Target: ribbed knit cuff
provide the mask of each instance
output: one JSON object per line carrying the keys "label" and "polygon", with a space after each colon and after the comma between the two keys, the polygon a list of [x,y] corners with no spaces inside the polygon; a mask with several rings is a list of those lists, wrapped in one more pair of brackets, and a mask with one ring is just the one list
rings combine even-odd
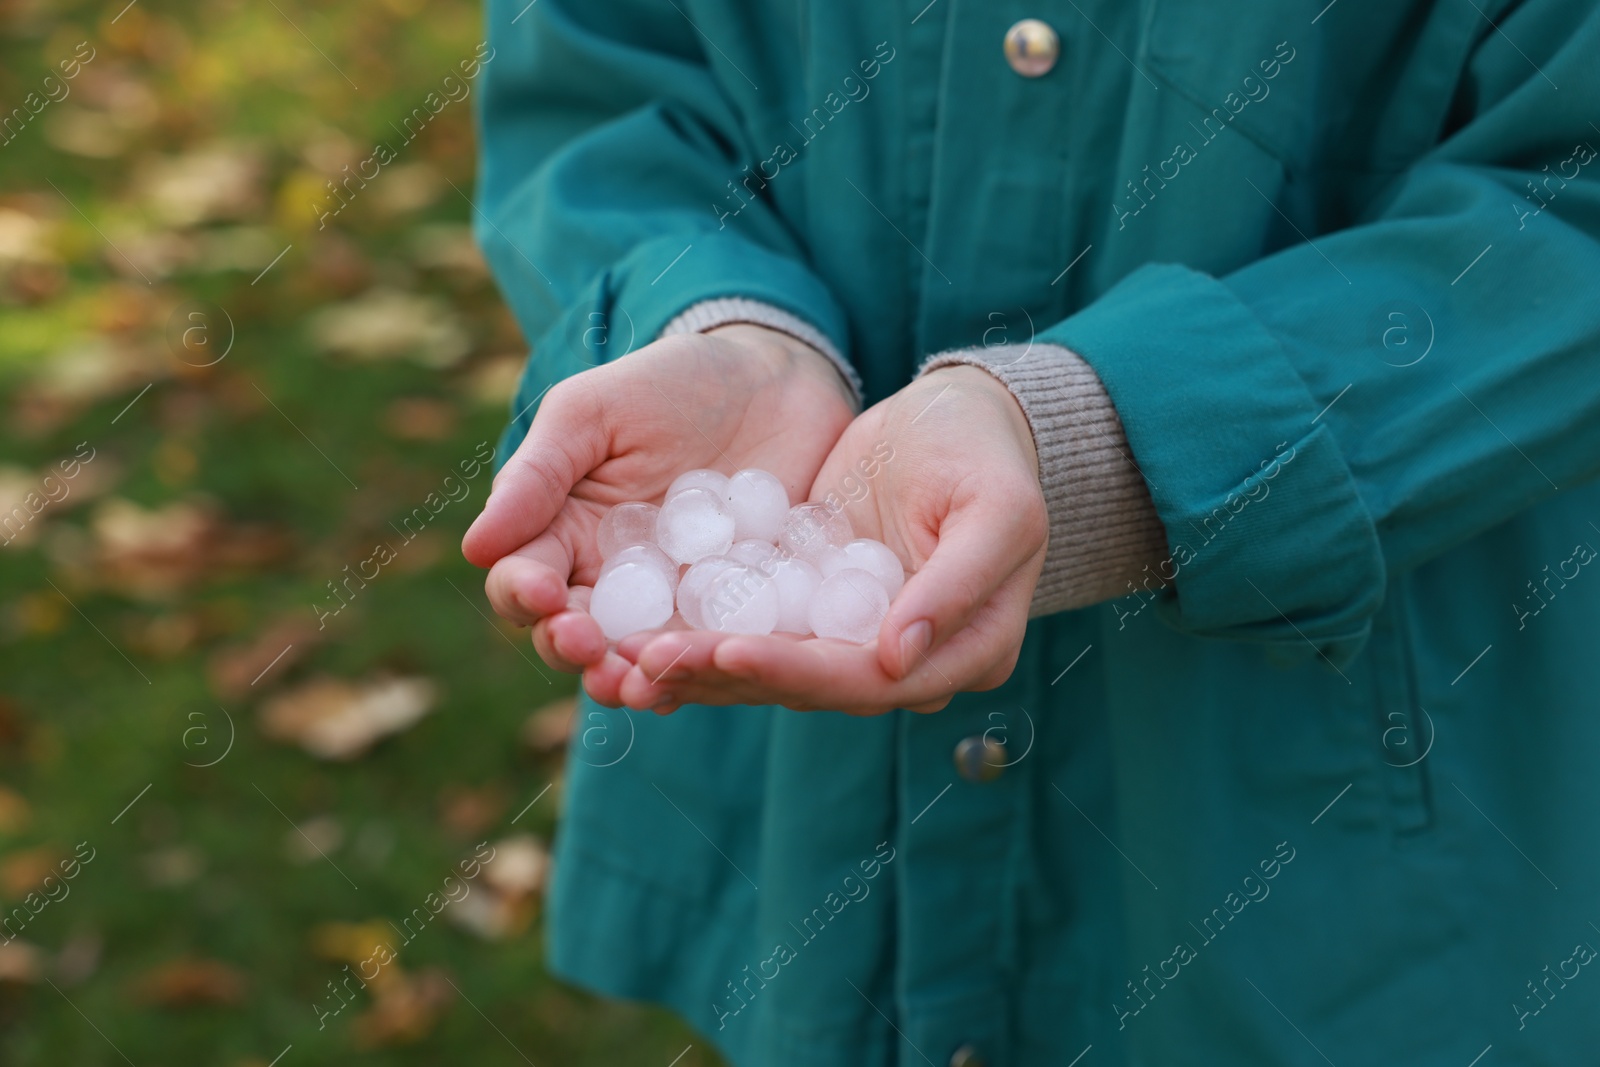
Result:
{"label": "ribbed knit cuff", "polygon": [[929,357],[917,374],[960,363],[980,367],[998,378],[1016,397],[1032,428],[1038,457],[1040,480],[1049,515],[1048,553],[1029,614],[1036,616],[1082,607],[1127,594],[1131,583],[1140,588],[1166,556],[1167,540],[1143,477],[1133,459],[1115,408],[1094,370],[1076,354],[1060,346],[1033,343],[1027,346],[958,349]]}
{"label": "ribbed knit cuff", "polygon": [[801,318],[761,301],[735,297],[709,299],[694,304],[670,321],[662,330],[662,336],[683,333],[702,333],[720,326],[742,323],[758,325],[784,333],[816,349],[829,358],[849,386],[857,409],[862,406],[863,386],[857,373],[835,345],[823,333]]}

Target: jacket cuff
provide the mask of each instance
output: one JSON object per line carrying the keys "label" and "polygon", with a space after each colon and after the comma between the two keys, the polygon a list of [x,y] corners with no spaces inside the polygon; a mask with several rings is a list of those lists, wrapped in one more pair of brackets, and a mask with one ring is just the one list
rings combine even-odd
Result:
{"label": "jacket cuff", "polygon": [[804,319],[761,301],[740,297],[724,297],[700,301],[678,314],[661,331],[662,336],[685,333],[702,333],[720,326],[742,323],[762,326],[788,335],[818,350],[830,360],[849,386],[857,411],[862,407],[863,387],[857,372],[828,337]]}
{"label": "jacket cuff", "polygon": [[1166,536],[1145,481],[1132,458],[1119,417],[1095,371],[1068,348],[1036,343],[1023,347],[968,348],[937,354],[924,362],[918,374],[961,363],[986,369],[1009,389],[1025,413],[1033,433],[1039,464],[1039,477],[1049,516],[1049,542],[1043,570],[1034,594],[1031,615],[1037,616],[1086,606],[1124,594],[1135,584],[1148,578],[1166,552]]}

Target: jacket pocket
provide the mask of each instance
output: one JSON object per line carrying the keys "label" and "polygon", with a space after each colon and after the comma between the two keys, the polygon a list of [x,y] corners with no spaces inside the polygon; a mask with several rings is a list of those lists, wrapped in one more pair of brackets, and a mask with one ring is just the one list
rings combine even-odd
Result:
{"label": "jacket pocket", "polygon": [[1146,58],[1170,87],[1194,106],[1194,119],[1176,131],[1182,142],[1197,152],[1226,131],[1236,131],[1288,167],[1308,159],[1314,136],[1313,97],[1315,54],[1308,26],[1284,18],[1284,6],[1269,0],[1239,0],[1225,8],[1202,3],[1155,0],[1147,37]]}
{"label": "jacket pocket", "polygon": [[1390,583],[1383,607],[1375,618],[1369,648],[1373,664],[1376,743],[1381,761],[1378,768],[1396,834],[1412,834],[1426,829],[1433,819],[1428,764],[1435,737],[1435,724],[1427,709],[1419,703],[1410,626],[1410,591],[1403,579]]}

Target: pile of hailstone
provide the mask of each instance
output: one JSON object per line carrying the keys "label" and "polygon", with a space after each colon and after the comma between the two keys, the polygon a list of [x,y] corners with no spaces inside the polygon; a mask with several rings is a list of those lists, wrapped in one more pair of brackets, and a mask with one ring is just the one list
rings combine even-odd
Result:
{"label": "pile of hailstone", "polygon": [[792,633],[864,643],[876,636],[890,601],[904,585],[905,573],[897,555],[880,541],[854,538],[847,518],[823,504],[810,502],[791,507],[783,483],[769,472],[746,468],[729,477],[704,468],[681,474],[670,486],[661,506],[632,501],[612,506],[598,526],[598,547],[604,562],[592,593],[590,613],[610,641],[668,624],[676,613],[692,628],[744,634]]}

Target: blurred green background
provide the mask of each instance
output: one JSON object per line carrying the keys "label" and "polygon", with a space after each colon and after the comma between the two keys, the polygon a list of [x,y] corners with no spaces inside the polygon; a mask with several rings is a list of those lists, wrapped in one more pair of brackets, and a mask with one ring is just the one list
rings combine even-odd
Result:
{"label": "blurred green background", "polygon": [[540,921],[574,687],[536,663],[523,633],[496,623],[457,544],[490,485],[483,457],[496,441],[526,348],[471,243],[472,99],[482,20],[474,0],[368,0],[362,3],[0,0],[0,788],[0,1064],[280,1064],[714,1064],[702,1040],[662,1012],[588,997],[544,973]]}

